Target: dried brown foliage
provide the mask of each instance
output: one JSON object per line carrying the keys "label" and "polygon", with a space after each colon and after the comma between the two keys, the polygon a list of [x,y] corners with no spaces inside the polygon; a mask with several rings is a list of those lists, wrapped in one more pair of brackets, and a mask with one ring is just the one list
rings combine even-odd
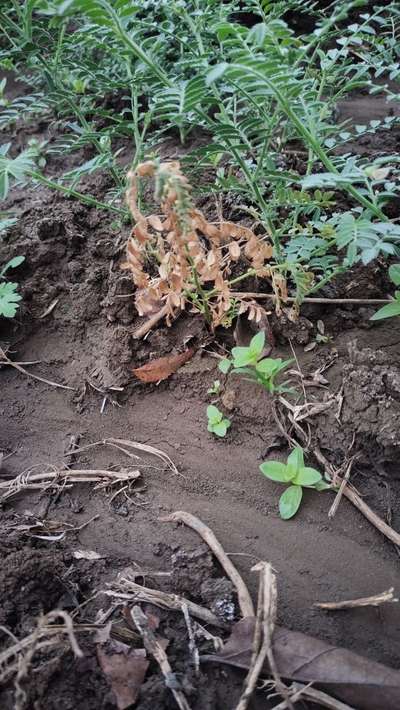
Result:
{"label": "dried brown foliage", "polygon": [[190,348],[182,353],[174,354],[151,360],[141,367],[133,369],[133,372],[136,377],[143,382],[148,383],[163,381],[173,374],[194,355],[194,349]]}
{"label": "dried brown foliage", "polygon": [[[158,164],[149,161],[139,165],[134,172],[129,173],[129,188],[127,192],[127,203],[136,224],[127,245],[126,262],[121,266],[131,272],[137,289],[135,302],[140,315],[150,315],[159,310],[163,305],[167,305],[167,323],[189,301],[202,311],[209,322],[214,327],[224,322],[232,304],[231,291],[229,279],[233,264],[242,258],[247,262],[249,275],[255,275],[266,278],[272,275],[269,263],[273,252],[272,246],[266,237],[257,235],[249,228],[224,220],[217,224],[209,222],[201,211],[195,208],[191,196],[191,187],[181,171],[179,162],[166,162]],[[138,181],[144,177],[155,178],[155,196],[161,207],[162,216],[154,215],[144,216],[138,208]],[[250,310],[250,315],[258,316],[257,310]]]}

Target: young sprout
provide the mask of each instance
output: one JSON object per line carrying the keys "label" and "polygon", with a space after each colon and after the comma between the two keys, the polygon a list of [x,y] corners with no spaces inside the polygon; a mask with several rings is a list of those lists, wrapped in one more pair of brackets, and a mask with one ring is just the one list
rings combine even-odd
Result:
{"label": "young sprout", "polygon": [[[389,303],[381,308],[372,316],[370,320],[377,320],[384,319],[400,315],[400,291],[395,291],[395,298],[392,303]],[[389,276],[392,281],[396,286],[400,286],[400,264],[394,264],[389,267]]]}
{"label": "young sprout", "polygon": [[230,419],[224,418],[223,414],[215,405],[210,405],[207,407],[208,427],[208,431],[222,438],[226,435],[228,429],[231,425]]}
{"label": "young sprout", "polygon": [[287,520],[294,516],[298,510],[301,503],[304,487],[321,491],[331,487],[324,481],[320,472],[313,468],[304,466],[304,453],[302,447],[297,447],[289,454],[286,464],[278,461],[268,461],[261,464],[260,469],[263,474],[272,481],[289,484],[280,498],[279,505],[279,510],[281,518]]}
{"label": "young sprout", "polygon": [[22,256],[16,256],[9,261],[0,271],[0,316],[3,316],[7,318],[12,318],[15,316],[21,300],[22,296],[17,293],[18,284],[14,282],[10,282],[6,280],[6,273],[9,269],[18,267],[24,260],[26,258]]}
{"label": "young sprout", "polygon": [[219,364],[219,368],[225,375],[230,371],[234,374],[245,374],[252,380],[257,382],[272,394],[290,391],[285,386],[285,384],[276,384],[275,378],[293,362],[293,360],[283,360],[280,358],[262,358],[265,342],[265,333],[261,331],[252,338],[248,347],[234,347],[231,352],[232,357],[221,360]]}
{"label": "young sprout", "polygon": [[220,392],[221,388],[221,384],[220,380],[216,379],[217,380],[214,380],[213,384],[207,391],[208,394],[213,395],[218,395]]}

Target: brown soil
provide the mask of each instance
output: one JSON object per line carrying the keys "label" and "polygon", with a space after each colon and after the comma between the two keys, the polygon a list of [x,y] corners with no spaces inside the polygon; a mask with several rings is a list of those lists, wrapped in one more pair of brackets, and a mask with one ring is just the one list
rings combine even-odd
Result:
{"label": "brown soil", "polygon": [[[212,529],[240,569],[255,599],[256,581],[249,568],[260,558],[272,562],[279,580],[279,624],[308,633],[395,667],[400,663],[399,618],[396,604],[329,614],[312,607],[313,602],[363,597],[400,585],[397,551],[344,499],[333,521],[327,517],[332,494],[307,493],[301,512],[290,522],[281,521],[276,511],[280,487],[260,476],[258,466],[270,454],[282,459],[288,454],[285,441],[277,429],[266,394],[239,380],[229,381],[223,398],[233,422],[227,438],[219,441],[207,432],[205,408],[212,399],[206,392],[218,374],[211,344],[202,349],[169,380],[156,386],[138,384],[130,370],[153,357],[181,350],[190,336],[195,347],[204,343],[204,327],[197,317],[183,316],[169,329],[162,325],[143,342],[131,337],[136,324],[131,282],[118,265],[128,228],[115,228],[111,217],[43,189],[14,191],[9,201],[20,218],[0,247],[0,263],[19,253],[27,257],[18,273],[23,303],[14,322],[0,322],[0,344],[15,361],[41,361],[27,370],[75,388],[74,392],[49,387],[6,366],[1,369],[1,413],[0,450],[6,455],[0,475],[10,476],[42,464],[62,465],[67,444],[75,436],[83,445],[110,437],[128,439],[157,446],[173,459],[181,475],[173,475],[147,456],[137,464],[143,474],[140,488],[129,498],[111,495],[85,483],[53,496],[51,492],[22,494],[2,508],[3,537],[0,581],[3,594],[0,622],[20,639],[33,630],[38,615],[59,607],[71,612],[108,584],[126,566],[138,566],[148,587],[162,587],[156,572],[173,572],[163,587],[230,615],[237,615],[231,588],[190,529],[160,522],[159,517],[179,508],[199,516]],[[292,356],[287,337],[291,337],[304,374],[312,373],[331,358],[334,364],[326,371],[327,389],[309,390],[315,400],[342,390],[344,399],[339,423],[336,410],[328,410],[314,420],[319,444],[333,463],[341,464],[355,435],[355,448],[362,453],[352,478],[372,508],[396,528],[400,528],[400,482],[397,469],[400,416],[400,327],[397,320],[371,327],[367,308],[307,306],[297,327],[284,319],[273,323],[277,343],[273,355]],[[99,666],[91,635],[78,638],[86,656],[79,662],[65,646],[52,653],[40,653],[23,684],[27,710],[116,708],[115,696]],[[236,706],[244,673],[224,667],[205,667],[196,679],[189,661],[187,632],[182,616],[153,609],[160,619],[160,635],[169,640],[168,652],[173,668],[184,677],[193,710],[226,710]],[[354,271],[349,280],[330,287],[338,295],[385,296],[387,287],[380,264]],[[138,710],[175,708],[172,695],[152,662],[137,705]],[[31,537],[19,527],[33,517],[67,522],[77,527],[97,515],[81,532],[68,532],[63,540],[45,541]],[[126,466],[126,457],[114,448],[97,447],[76,455],[71,466],[81,468]],[[332,341],[305,354],[303,347],[315,337],[317,319],[323,319]],[[104,594],[87,604],[76,618],[88,622],[111,603]],[[14,708],[13,683],[0,690],[0,707]],[[96,550],[103,558],[92,562],[73,557],[74,549]],[[108,185],[93,178],[84,188],[102,196]],[[263,692],[251,707],[267,707]],[[230,344],[230,334],[217,334],[220,344]],[[56,298],[57,304],[48,316],[43,313]],[[10,642],[2,633],[0,640],[4,647]]]}

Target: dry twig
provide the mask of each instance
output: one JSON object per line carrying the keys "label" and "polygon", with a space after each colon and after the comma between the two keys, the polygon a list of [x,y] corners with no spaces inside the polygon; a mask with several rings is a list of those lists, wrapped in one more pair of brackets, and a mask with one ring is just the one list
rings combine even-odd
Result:
{"label": "dry twig", "polygon": [[156,660],[165,678],[166,685],[172,692],[180,710],[190,710],[190,707],[184,694],[181,688],[178,680],[172,669],[165,651],[160,644],[150,627],[146,616],[139,606],[134,606],[131,610],[131,614],[136,626],[142,637],[145,648]]}
{"label": "dry twig", "polygon": [[338,602],[317,602],[312,605],[315,607],[327,610],[338,610],[356,608],[368,606],[374,606],[376,607],[384,603],[391,602],[398,602],[399,600],[394,597],[394,589],[392,586],[391,588],[379,594],[367,597]]}
{"label": "dry twig", "polygon": [[[320,304],[331,304],[335,305],[342,304],[369,305],[376,305],[385,304],[393,302],[393,299],[373,299],[351,298],[333,298],[311,297],[304,297],[301,302]],[[277,297],[275,293],[262,293],[240,292],[232,292],[231,297],[239,297],[243,299],[270,300],[277,301]],[[287,296],[284,302],[292,303],[296,302],[297,298]]]}
{"label": "dry twig", "polygon": [[335,516],[346,486],[347,486],[349,480],[352,467],[358,455],[354,455],[349,461],[347,465],[345,473],[342,479],[334,501],[333,502],[328,512],[328,517],[332,518]]}
{"label": "dry twig", "polygon": [[199,652],[196,643],[192,623],[190,618],[188,606],[185,601],[182,605],[182,612],[184,616],[185,621],[188,633],[189,641],[189,651],[192,658],[196,676],[200,675],[200,667]]}
{"label": "dry twig", "polygon": [[41,377],[33,374],[29,372],[19,364],[9,359],[4,350],[0,346],[0,365],[8,365],[16,369],[23,374],[27,376],[54,387],[74,391],[75,388],[51,381]]}
{"label": "dry twig", "polygon": [[169,312],[169,307],[165,305],[160,309],[133,332],[133,339],[141,339],[161,321]]}
{"label": "dry twig", "polygon": [[[342,488],[342,493],[369,521],[374,526],[386,537],[396,545],[400,547],[400,534],[398,533],[380,518],[362,499],[358,492],[351,485],[344,485]],[[330,463],[322,453],[318,447],[313,447],[312,452],[320,464],[324,467],[326,476],[329,481],[340,487],[342,483],[342,478],[338,475],[337,471]],[[309,451],[311,445],[309,439],[300,425],[289,414],[289,418],[296,431],[303,446]],[[281,430],[285,430],[277,414],[276,418],[279,423]],[[289,434],[285,433],[286,438],[290,441],[293,441]],[[284,400],[279,397],[279,401],[287,408]]]}
{"label": "dry twig", "polygon": [[[378,516],[362,499],[356,490],[352,487],[348,485],[343,489],[343,495],[349,499],[353,504],[381,533],[395,544],[395,545],[400,546],[400,534],[395,531]],[[324,467],[327,474],[332,481],[335,476],[335,470],[333,467],[322,453],[318,447],[313,449],[313,453],[317,459]],[[341,482],[339,478],[338,482],[339,486]]]}
{"label": "dry twig", "polygon": [[124,453],[130,458],[140,461],[140,457],[133,453],[132,450],[140,451],[154,456],[162,460],[163,462],[174,474],[179,475],[179,471],[173,462],[167,454],[161,450],[153,446],[130,440],[109,437],[74,449],[74,455],[100,445],[111,446],[118,449]]}
{"label": "dry twig", "polygon": [[[293,683],[289,690],[294,692],[293,693],[290,698],[292,703],[297,703],[298,700],[305,699],[331,710],[357,710],[323,692],[315,689],[310,686],[306,686],[299,683]],[[283,702],[275,706],[274,710],[285,710],[289,708],[288,701],[284,700]]]}
{"label": "dry twig", "polygon": [[181,522],[190,527],[197,532],[208,545],[222,566],[236,588],[238,596],[239,605],[243,617],[249,617],[254,616],[254,608],[252,600],[248,590],[243,580],[237,570],[224,551],[221,545],[210,528],[205,525],[200,519],[184,511],[177,511],[172,514],[159,519],[163,522]]}
{"label": "dry twig", "polygon": [[123,483],[131,484],[141,476],[140,472],[136,470],[129,471],[127,470],[118,472],[106,470],[96,469],[92,470],[88,469],[77,470],[61,469],[54,467],[50,470],[33,473],[39,467],[35,466],[9,481],[0,481],[0,493],[4,491],[0,497],[0,502],[13,497],[24,490],[44,490],[50,487],[55,487],[63,489],[68,488],[74,483],[97,483],[94,490]]}
{"label": "dry twig", "polygon": [[244,683],[244,688],[236,710],[246,710],[249,701],[256,687],[257,681],[262,671],[264,662],[267,657],[274,681],[279,693],[285,698],[289,708],[294,709],[290,700],[288,690],[280,678],[272,651],[272,639],[275,625],[277,606],[277,595],[276,578],[269,563],[262,561],[253,566],[252,571],[259,573],[259,585],[258,604],[251,660],[248,673]]}
{"label": "dry twig", "polygon": [[[44,616],[39,618],[36,629],[30,634],[21,640],[14,639],[14,644],[3,650],[0,654],[0,683],[4,683],[17,673],[19,681],[27,675],[34,653],[45,648],[56,645],[60,642],[60,634],[67,634],[71,648],[75,656],[79,658],[83,656],[82,652],[75,637],[73,623],[71,618],[64,610],[54,610]],[[58,618],[62,619],[63,625],[52,626],[51,624]],[[8,633],[6,629],[2,630]]]}
{"label": "dry twig", "polygon": [[176,611],[182,611],[182,606],[186,605],[190,613],[195,617],[200,619],[206,623],[216,627],[224,628],[225,623],[206,608],[201,606],[178,595],[148,588],[140,585],[129,579],[122,577],[118,577],[118,580],[110,585],[112,589],[103,592],[108,596],[127,601],[150,603],[165,609]]}

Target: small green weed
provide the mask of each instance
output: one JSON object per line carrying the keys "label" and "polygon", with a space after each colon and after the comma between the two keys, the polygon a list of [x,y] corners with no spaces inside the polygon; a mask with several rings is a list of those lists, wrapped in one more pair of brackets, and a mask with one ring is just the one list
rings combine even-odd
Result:
{"label": "small green weed", "polygon": [[207,407],[208,427],[208,431],[220,437],[224,437],[226,434],[228,429],[231,425],[230,419],[224,418],[223,414],[215,405],[210,405]]}
{"label": "small green weed", "polygon": [[21,264],[24,261],[25,257],[21,256],[16,256],[7,263],[0,272],[0,315],[9,318],[13,318],[15,315],[18,308],[18,303],[22,298],[17,292],[18,284],[14,282],[10,282],[5,279],[5,275],[8,269],[15,268]]}
{"label": "small green weed", "polygon": [[264,350],[265,340],[265,333],[261,331],[252,338],[248,347],[234,347],[232,350],[232,358],[226,358],[219,362],[219,369],[226,375],[229,371],[233,374],[244,374],[261,385],[271,394],[287,392],[290,391],[284,384],[277,384],[274,379],[294,361],[292,360],[283,360],[280,358],[264,358],[260,359]]}
{"label": "small green weed", "polygon": [[216,379],[218,380],[214,380],[213,384],[207,391],[208,394],[213,395],[217,395],[220,393],[221,389],[221,384],[220,380]]}
{"label": "small green weed", "polygon": [[[379,320],[388,318],[400,315],[400,289],[395,292],[395,298],[392,303],[389,303],[381,308],[372,316],[370,320]],[[389,276],[392,281],[396,286],[400,286],[400,264],[394,264],[389,267]]]}
{"label": "small green weed", "polygon": [[281,496],[279,502],[279,510],[281,518],[287,520],[294,516],[298,510],[301,503],[304,487],[321,491],[331,487],[324,481],[320,472],[313,468],[304,466],[304,453],[302,447],[296,447],[289,455],[286,464],[278,461],[268,461],[261,464],[260,469],[263,474],[272,481],[290,484]]}

